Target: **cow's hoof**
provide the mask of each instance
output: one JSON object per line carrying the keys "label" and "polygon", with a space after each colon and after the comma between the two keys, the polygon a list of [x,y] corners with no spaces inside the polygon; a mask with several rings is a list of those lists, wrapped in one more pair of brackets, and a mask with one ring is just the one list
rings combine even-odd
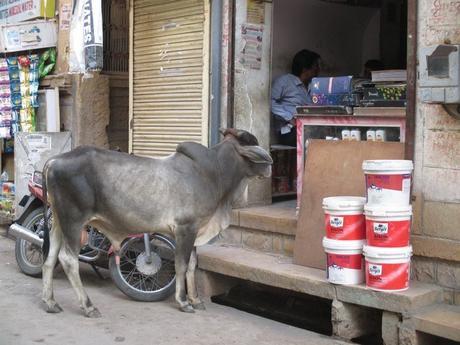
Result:
{"label": "cow's hoof", "polygon": [[98,309],[96,308],[94,308],[90,310],[85,312],[85,316],[89,318],[100,318],[102,316]]}
{"label": "cow's hoof", "polygon": [[198,302],[200,303],[192,304],[193,309],[198,310],[206,310],[206,308],[204,302]]}
{"label": "cow's hoof", "polygon": [[48,305],[47,304],[46,311],[48,313],[59,313],[63,311],[63,309],[58,305],[60,304],[54,303],[56,304]]}
{"label": "cow's hoof", "polygon": [[189,313],[193,313],[195,312],[193,307],[191,306],[193,305],[188,304],[187,305],[181,306],[180,305],[180,309],[182,312]]}

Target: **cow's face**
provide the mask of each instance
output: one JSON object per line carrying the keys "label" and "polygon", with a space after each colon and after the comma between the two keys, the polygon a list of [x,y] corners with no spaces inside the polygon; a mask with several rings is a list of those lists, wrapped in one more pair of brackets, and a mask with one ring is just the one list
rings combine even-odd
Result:
{"label": "cow's face", "polygon": [[237,148],[238,153],[242,156],[246,163],[246,177],[252,177],[267,178],[271,176],[271,173],[273,161],[269,153],[259,146],[244,146],[238,145]]}

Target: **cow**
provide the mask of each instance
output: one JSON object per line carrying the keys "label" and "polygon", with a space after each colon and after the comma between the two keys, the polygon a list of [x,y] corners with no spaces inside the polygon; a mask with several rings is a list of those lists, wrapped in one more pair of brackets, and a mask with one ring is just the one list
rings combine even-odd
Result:
{"label": "cow", "polygon": [[53,297],[53,270],[58,258],[77,295],[81,307],[86,317],[101,317],[100,312],[92,303],[83,287],[79,274],[80,231],[87,225],[94,226],[110,240],[116,256],[123,240],[131,234],[160,232],[174,236],[176,243],[175,257],[176,285],[175,297],[181,311],[192,312],[196,309],[206,309],[196,290],[194,273],[197,265],[196,247],[206,243],[229,225],[232,203],[239,196],[247,184],[248,179],[253,177],[266,178],[271,175],[272,158],[258,143],[256,137],[244,130],[228,129],[222,131],[223,140],[211,148],[192,142],[179,143],[174,154],[164,158],[150,158],[85,146],[78,147],[72,151],[55,156],[46,163],[43,172],[47,199],[53,214],[52,231],[46,230],[43,249],[46,260],[43,266],[43,299],[47,313],[57,313],[63,311]]}

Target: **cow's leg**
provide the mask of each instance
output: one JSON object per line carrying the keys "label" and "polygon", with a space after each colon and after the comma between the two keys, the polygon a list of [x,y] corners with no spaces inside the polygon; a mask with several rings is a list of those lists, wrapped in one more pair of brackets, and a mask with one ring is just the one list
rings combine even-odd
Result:
{"label": "cow's leg", "polygon": [[52,230],[50,233],[50,247],[47,259],[45,261],[42,267],[42,272],[43,292],[42,299],[46,306],[46,311],[49,313],[58,313],[62,311],[62,308],[58,305],[54,299],[53,288],[53,275],[54,269],[56,265],[58,254],[61,248],[62,240],[62,234],[61,230],[55,221],[52,226]]}
{"label": "cow's leg", "polygon": [[85,316],[93,318],[101,317],[99,310],[95,307],[93,305],[84,289],[79,272],[79,267],[78,254],[80,250],[80,230],[84,227],[77,224],[69,227],[70,232],[69,233],[59,255],[59,259],[64,270],[69,280],[77,295],[81,308],[84,312]]}
{"label": "cow's leg", "polygon": [[181,311],[192,313],[194,312],[192,305],[188,302],[186,290],[186,274],[191,255],[194,245],[196,234],[191,227],[181,226],[177,228],[175,233],[176,237],[175,268],[176,272],[176,292],[175,297],[179,305]]}
{"label": "cow's leg", "polygon": [[84,312],[86,317],[97,318],[102,316],[99,311],[92,303],[83,287],[79,273],[78,253],[77,255],[74,250],[64,246],[61,251],[59,255],[59,259],[69,280],[75,291],[77,295],[81,308]]}
{"label": "cow's leg", "polygon": [[190,259],[188,267],[186,274],[187,290],[188,297],[194,309],[205,310],[205,306],[199,297],[196,286],[195,276],[195,272],[197,264],[197,260],[196,247],[194,247],[191,253]]}

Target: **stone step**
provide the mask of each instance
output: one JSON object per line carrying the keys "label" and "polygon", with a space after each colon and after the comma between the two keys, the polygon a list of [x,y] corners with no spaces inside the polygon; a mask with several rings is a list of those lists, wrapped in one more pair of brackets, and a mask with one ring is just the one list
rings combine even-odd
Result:
{"label": "stone step", "polygon": [[416,330],[425,333],[460,342],[460,306],[456,306],[441,304],[438,305],[430,306],[415,313],[413,317]]}
{"label": "stone step", "polygon": [[326,279],[325,271],[293,264],[292,258],[249,250],[242,248],[217,245],[206,245],[198,248],[198,267],[202,270],[276,287],[295,291],[324,298],[397,313],[407,313],[423,307],[441,302],[443,295],[442,289],[434,285],[411,281],[411,287],[407,291],[399,292],[381,292],[368,289],[363,285],[346,286],[330,284]]}
{"label": "stone step", "polygon": [[261,251],[289,256],[293,256],[294,242],[297,224],[297,220],[294,200],[260,207],[252,207],[233,210],[231,221],[229,228],[223,231],[217,241],[218,243]]}
{"label": "stone step", "polygon": [[266,206],[244,208],[240,209],[234,209],[231,225],[238,227],[263,231],[288,235],[295,235],[297,226],[297,219],[295,205],[293,208],[290,202],[283,203],[278,203]]}

